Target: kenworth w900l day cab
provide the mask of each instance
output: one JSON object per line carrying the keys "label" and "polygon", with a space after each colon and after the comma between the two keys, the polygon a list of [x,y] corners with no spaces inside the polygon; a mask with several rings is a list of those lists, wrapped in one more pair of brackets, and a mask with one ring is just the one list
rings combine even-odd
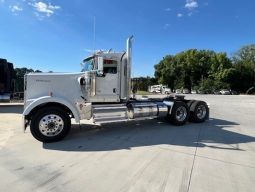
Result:
{"label": "kenworth w900l day cab", "polygon": [[61,140],[67,135],[71,127],[71,118],[75,119],[76,123],[80,123],[81,120],[87,120],[91,119],[94,123],[99,124],[132,120],[139,120],[151,118],[163,118],[175,125],[184,125],[188,119],[194,122],[202,122],[209,118],[209,110],[206,102],[195,100],[187,100],[182,97],[170,96],[163,99],[155,99],[139,100],[130,97],[131,83],[132,44],[132,37],[127,39],[127,48],[126,52],[117,53],[109,51],[105,52],[101,51],[83,60],[84,67],[81,73],[30,73],[25,76],[25,94],[23,118],[24,120],[24,132],[29,125],[32,135],[38,140],[44,142],[52,142]]}

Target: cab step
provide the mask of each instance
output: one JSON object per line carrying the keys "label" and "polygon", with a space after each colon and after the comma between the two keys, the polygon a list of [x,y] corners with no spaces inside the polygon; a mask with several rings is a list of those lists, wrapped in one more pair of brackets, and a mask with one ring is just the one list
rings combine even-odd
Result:
{"label": "cab step", "polygon": [[105,104],[103,105],[96,105],[92,106],[93,114],[93,122],[97,124],[101,124],[105,123],[116,122],[127,121],[128,119],[127,113],[127,109],[126,105],[122,104]]}

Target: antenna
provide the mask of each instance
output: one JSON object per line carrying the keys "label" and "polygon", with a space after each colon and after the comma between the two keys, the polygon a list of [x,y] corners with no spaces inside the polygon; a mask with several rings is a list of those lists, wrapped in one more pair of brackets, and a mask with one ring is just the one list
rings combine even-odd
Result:
{"label": "antenna", "polygon": [[96,18],[94,15],[94,20],[93,29],[93,33],[94,37],[93,42],[93,48],[95,54],[96,52],[95,48],[96,36]]}

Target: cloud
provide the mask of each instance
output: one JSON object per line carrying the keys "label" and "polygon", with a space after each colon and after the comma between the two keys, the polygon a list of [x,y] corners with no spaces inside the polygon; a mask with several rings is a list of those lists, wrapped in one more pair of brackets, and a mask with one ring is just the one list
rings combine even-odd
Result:
{"label": "cloud", "polygon": [[166,29],[171,26],[169,23],[167,23],[164,25],[164,29]]}
{"label": "cloud", "polygon": [[54,14],[56,10],[60,9],[61,7],[57,5],[53,5],[49,3],[50,4],[43,3],[45,2],[39,1],[41,2],[37,2],[31,3],[31,2],[28,4],[35,8],[36,12],[37,17],[38,16],[42,16],[41,17],[45,16],[49,17]]}
{"label": "cloud", "polygon": [[13,6],[9,6],[9,7],[12,13],[13,12],[14,13],[23,11],[23,8],[17,5],[11,5]]}
{"label": "cloud", "polygon": [[177,16],[178,17],[180,18],[184,16],[183,15],[182,13],[178,13]]}
{"label": "cloud", "polygon": [[168,7],[169,8],[164,9],[164,11],[168,12],[172,10],[172,9]]}
{"label": "cloud", "polygon": [[189,12],[188,15],[190,17],[194,14],[191,12]]}
{"label": "cloud", "polygon": [[196,0],[186,0],[185,8],[189,9],[190,10],[194,9],[198,7],[198,4]]}

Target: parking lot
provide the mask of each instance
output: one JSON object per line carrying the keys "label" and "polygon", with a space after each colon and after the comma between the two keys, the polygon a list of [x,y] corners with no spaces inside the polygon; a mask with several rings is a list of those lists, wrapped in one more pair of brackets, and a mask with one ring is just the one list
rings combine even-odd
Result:
{"label": "parking lot", "polygon": [[177,191],[186,192],[191,191],[196,192],[225,191],[254,191],[255,185],[255,96],[229,95],[186,95],[186,98],[204,100],[210,104],[210,120],[201,124],[189,123],[181,127],[177,127],[160,120],[132,121],[132,122],[108,124],[100,127],[92,125],[73,125],[70,134],[61,142],[45,144],[39,142],[32,137],[29,130],[23,133],[22,128],[22,105],[14,105],[10,106],[0,105],[0,191],[68,191],[109,192],[132,191],[173,192]]}

